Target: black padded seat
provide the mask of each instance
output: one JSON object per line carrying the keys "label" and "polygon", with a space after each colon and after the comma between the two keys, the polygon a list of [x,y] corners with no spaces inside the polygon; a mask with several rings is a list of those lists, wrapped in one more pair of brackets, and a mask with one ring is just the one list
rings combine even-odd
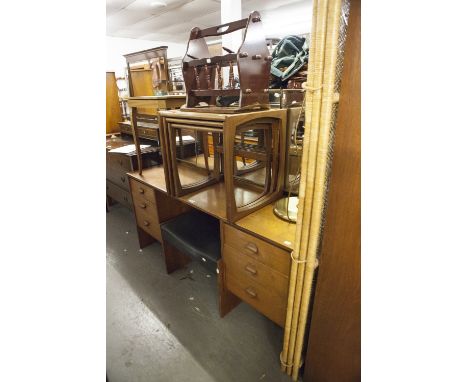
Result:
{"label": "black padded seat", "polygon": [[199,260],[212,271],[216,271],[217,266],[217,262],[221,257],[220,226],[218,219],[197,210],[193,210],[161,224],[161,231],[164,242],[167,242],[181,252],[195,259]]}

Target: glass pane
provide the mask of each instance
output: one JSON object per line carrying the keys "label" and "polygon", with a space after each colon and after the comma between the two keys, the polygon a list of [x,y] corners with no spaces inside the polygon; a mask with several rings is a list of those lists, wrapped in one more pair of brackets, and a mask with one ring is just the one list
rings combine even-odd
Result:
{"label": "glass pane", "polygon": [[236,133],[234,152],[235,152],[234,177],[235,197],[237,208],[253,202],[269,191],[272,177],[271,166],[272,139],[270,125],[266,124],[257,124],[247,128],[239,127]]}

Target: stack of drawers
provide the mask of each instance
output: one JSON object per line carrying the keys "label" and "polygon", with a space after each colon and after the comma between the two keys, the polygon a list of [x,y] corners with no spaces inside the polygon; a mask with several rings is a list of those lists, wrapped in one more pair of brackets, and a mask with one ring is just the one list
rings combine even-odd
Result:
{"label": "stack of drawers", "polygon": [[223,249],[222,256],[225,267],[225,281],[227,289],[279,325],[284,327],[288,296],[290,261],[290,253],[267,242],[244,232],[227,224],[223,224]]}
{"label": "stack of drawers", "polygon": [[[106,194],[113,200],[118,202],[131,209],[132,207],[132,202],[130,194],[130,189],[128,181],[127,172],[136,171],[138,168],[136,155],[130,155],[118,153],[112,153],[108,151],[106,154]],[[159,150],[155,150],[151,152],[146,152],[142,154],[142,161],[143,168],[151,167],[160,163],[161,162]],[[124,141],[124,144],[132,144],[132,141]]]}
{"label": "stack of drawers", "polygon": [[161,242],[162,238],[159,221],[158,213],[156,205],[156,197],[153,189],[142,183],[130,178],[130,187],[133,200],[135,216],[138,226],[154,238]]}

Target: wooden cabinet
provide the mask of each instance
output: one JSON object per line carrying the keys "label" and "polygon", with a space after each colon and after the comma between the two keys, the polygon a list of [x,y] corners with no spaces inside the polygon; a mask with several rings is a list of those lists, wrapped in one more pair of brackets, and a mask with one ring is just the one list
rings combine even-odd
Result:
{"label": "wooden cabinet", "polygon": [[117,87],[115,73],[113,72],[106,72],[106,134],[114,133],[119,131],[118,123],[122,120],[121,112],[119,102],[118,89]]}
{"label": "wooden cabinet", "polygon": [[156,198],[154,190],[137,181],[130,179],[131,190],[136,220],[138,226],[154,238],[161,242],[162,238],[159,222],[158,212],[156,206]]}
{"label": "wooden cabinet", "polygon": [[[113,201],[119,202],[129,208],[132,208],[129,181],[127,176],[127,172],[135,171],[138,166],[136,154],[129,154],[113,153],[109,150],[134,143],[128,138],[124,138],[116,137],[107,139],[106,164],[106,195]],[[143,166],[147,168],[157,165],[161,162],[159,150],[155,148],[142,154]]]}
{"label": "wooden cabinet", "polygon": [[[185,205],[161,192],[159,192],[144,183],[129,177],[130,187],[137,226],[139,230],[140,247],[142,248],[148,244],[154,239],[162,243],[162,237],[160,224],[189,210],[189,206]],[[142,235],[141,231],[144,231],[148,236]]]}
{"label": "wooden cabinet", "polygon": [[222,259],[224,266],[226,288],[231,292],[279,325],[284,327],[288,295],[290,260],[290,253],[250,234],[224,223],[222,232],[223,240]]}
{"label": "wooden cabinet", "polygon": [[127,207],[128,208],[132,209],[132,205],[130,193],[126,190],[118,186],[112,182],[108,180],[106,180],[106,192],[107,196],[111,198],[112,200],[117,202]]}

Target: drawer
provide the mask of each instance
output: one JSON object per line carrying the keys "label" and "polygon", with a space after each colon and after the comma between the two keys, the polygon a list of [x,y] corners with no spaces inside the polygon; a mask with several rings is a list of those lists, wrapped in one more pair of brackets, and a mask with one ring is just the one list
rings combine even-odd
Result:
{"label": "drawer", "polygon": [[271,292],[287,299],[288,294],[289,278],[275,270],[250,257],[243,254],[230,246],[225,245],[223,249],[223,258],[226,268],[226,272],[231,274],[235,277],[238,275],[243,275],[246,279],[251,281],[271,290]]}
{"label": "drawer", "polygon": [[224,245],[227,245],[237,250],[239,254],[248,256],[276,270],[289,278],[290,264],[291,260],[290,253],[273,245],[233,227],[227,224],[223,224],[224,238]]}
{"label": "drawer", "polygon": [[114,200],[132,209],[132,203],[131,196],[130,192],[121,188],[113,183],[109,181],[106,181],[106,194]]}
{"label": "drawer", "polygon": [[131,178],[130,179],[131,191],[134,201],[148,201],[153,204],[156,205],[154,190],[150,187],[142,183]]}
{"label": "drawer", "polygon": [[125,133],[132,134],[132,128],[130,124],[131,123],[125,122],[119,122],[120,131]]}
{"label": "drawer", "polygon": [[106,168],[106,179],[112,182],[127,191],[130,191],[130,189],[128,181],[128,177],[126,174],[127,171],[108,164]]}
{"label": "drawer", "polygon": [[139,135],[142,137],[152,139],[156,139],[157,137],[157,129],[145,128],[139,128]]}
{"label": "drawer", "polygon": [[[139,138],[143,138],[152,139],[152,140],[157,139],[157,129],[155,128],[148,128],[138,127]],[[128,134],[133,135],[132,126],[128,123],[119,123],[121,133],[122,132]]]}
{"label": "drawer", "polygon": [[225,280],[227,289],[270,319],[279,325],[284,327],[286,315],[287,302],[287,298],[279,296],[271,292],[271,289],[266,288],[259,284],[251,281],[242,274],[237,275],[233,275],[226,271]]}
{"label": "drawer", "polygon": [[136,204],[134,200],[134,208],[137,225],[153,237],[162,243],[162,237],[159,223],[155,207],[149,203],[145,209],[140,208],[138,204]]}
{"label": "drawer", "polygon": [[117,167],[115,168],[120,169],[125,172],[129,172],[133,170],[132,161],[131,157],[125,155],[113,153],[107,153],[106,156],[108,166],[113,167]]}
{"label": "drawer", "polygon": [[156,206],[152,203],[139,196],[138,197],[133,199],[133,201],[135,212],[139,211],[143,214],[147,214],[151,215],[158,216],[156,208]]}

